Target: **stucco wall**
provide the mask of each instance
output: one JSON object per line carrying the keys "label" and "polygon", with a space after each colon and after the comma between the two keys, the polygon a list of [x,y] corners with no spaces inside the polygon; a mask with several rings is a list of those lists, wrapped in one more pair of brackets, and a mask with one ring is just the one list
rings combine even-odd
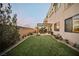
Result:
{"label": "stucco wall", "polygon": [[31,32],[31,33],[35,31],[34,29],[28,28],[20,28],[19,31],[20,37],[21,39],[23,35],[26,35]]}
{"label": "stucco wall", "polygon": [[[67,39],[73,43],[78,43],[79,45],[79,33],[65,32],[64,29],[64,20],[77,14],[79,14],[79,4],[74,4],[70,6],[67,8],[64,7],[64,4],[61,4],[61,7],[56,11],[58,12],[54,12],[50,18],[48,18],[48,22],[53,24],[52,27],[52,32],[53,30],[54,34],[58,34],[59,32],[60,36],[61,34],[63,38],[66,39]],[[57,23],[55,22],[60,22],[60,31],[54,31],[54,23]]]}

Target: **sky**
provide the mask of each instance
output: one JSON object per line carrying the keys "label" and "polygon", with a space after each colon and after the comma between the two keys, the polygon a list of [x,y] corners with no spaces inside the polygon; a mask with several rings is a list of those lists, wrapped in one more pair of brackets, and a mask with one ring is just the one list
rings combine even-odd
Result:
{"label": "sky", "polygon": [[15,3],[11,4],[12,6],[12,10],[13,14],[17,14],[17,20],[18,18],[17,23],[18,26],[31,27],[33,28],[37,26],[36,25],[37,23],[41,23],[45,20],[44,19],[46,16],[48,12],[48,10],[50,6],[50,4],[48,3]]}

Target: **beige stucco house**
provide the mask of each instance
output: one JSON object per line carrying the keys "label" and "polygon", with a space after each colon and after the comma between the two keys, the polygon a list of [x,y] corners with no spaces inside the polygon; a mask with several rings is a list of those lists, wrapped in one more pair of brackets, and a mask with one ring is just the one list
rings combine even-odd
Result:
{"label": "beige stucco house", "polygon": [[46,21],[47,23],[51,23],[52,24],[52,28],[51,26],[53,32],[54,32],[55,35],[60,34],[64,39],[68,39],[70,42],[79,44],[79,4],[75,3],[77,4],[67,3],[52,3],[48,11],[48,14],[47,14],[45,19],[44,22]]}

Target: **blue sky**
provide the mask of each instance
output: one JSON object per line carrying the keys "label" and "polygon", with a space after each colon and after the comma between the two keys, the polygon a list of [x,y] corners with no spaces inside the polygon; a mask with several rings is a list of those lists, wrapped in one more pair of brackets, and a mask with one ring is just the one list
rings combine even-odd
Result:
{"label": "blue sky", "polygon": [[15,3],[10,5],[12,5],[12,12],[17,14],[17,18],[18,18],[17,24],[20,26],[33,27],[35,27],[37,23],[39,23],[43,22],[44,18],[45,18],[47,13],[50,6],[50,4],[48,3],[25,3],[27,4],[21,3],[17,3],[15,4]]}

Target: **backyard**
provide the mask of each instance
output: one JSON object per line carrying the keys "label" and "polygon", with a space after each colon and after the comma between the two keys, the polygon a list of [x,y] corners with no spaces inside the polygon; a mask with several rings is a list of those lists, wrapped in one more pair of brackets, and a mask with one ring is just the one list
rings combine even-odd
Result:
{"label": "backyard", "polygon": [[40,36],[32,36],[28,38],[23,42],[7,53],[6,54],[6,55],[11,56],[72,56],[73,55],[74,56],[79,55],[79,53],[76,51],[72,49],[66,45],[57,41],[56,39],[49,35],[42,35]]}

